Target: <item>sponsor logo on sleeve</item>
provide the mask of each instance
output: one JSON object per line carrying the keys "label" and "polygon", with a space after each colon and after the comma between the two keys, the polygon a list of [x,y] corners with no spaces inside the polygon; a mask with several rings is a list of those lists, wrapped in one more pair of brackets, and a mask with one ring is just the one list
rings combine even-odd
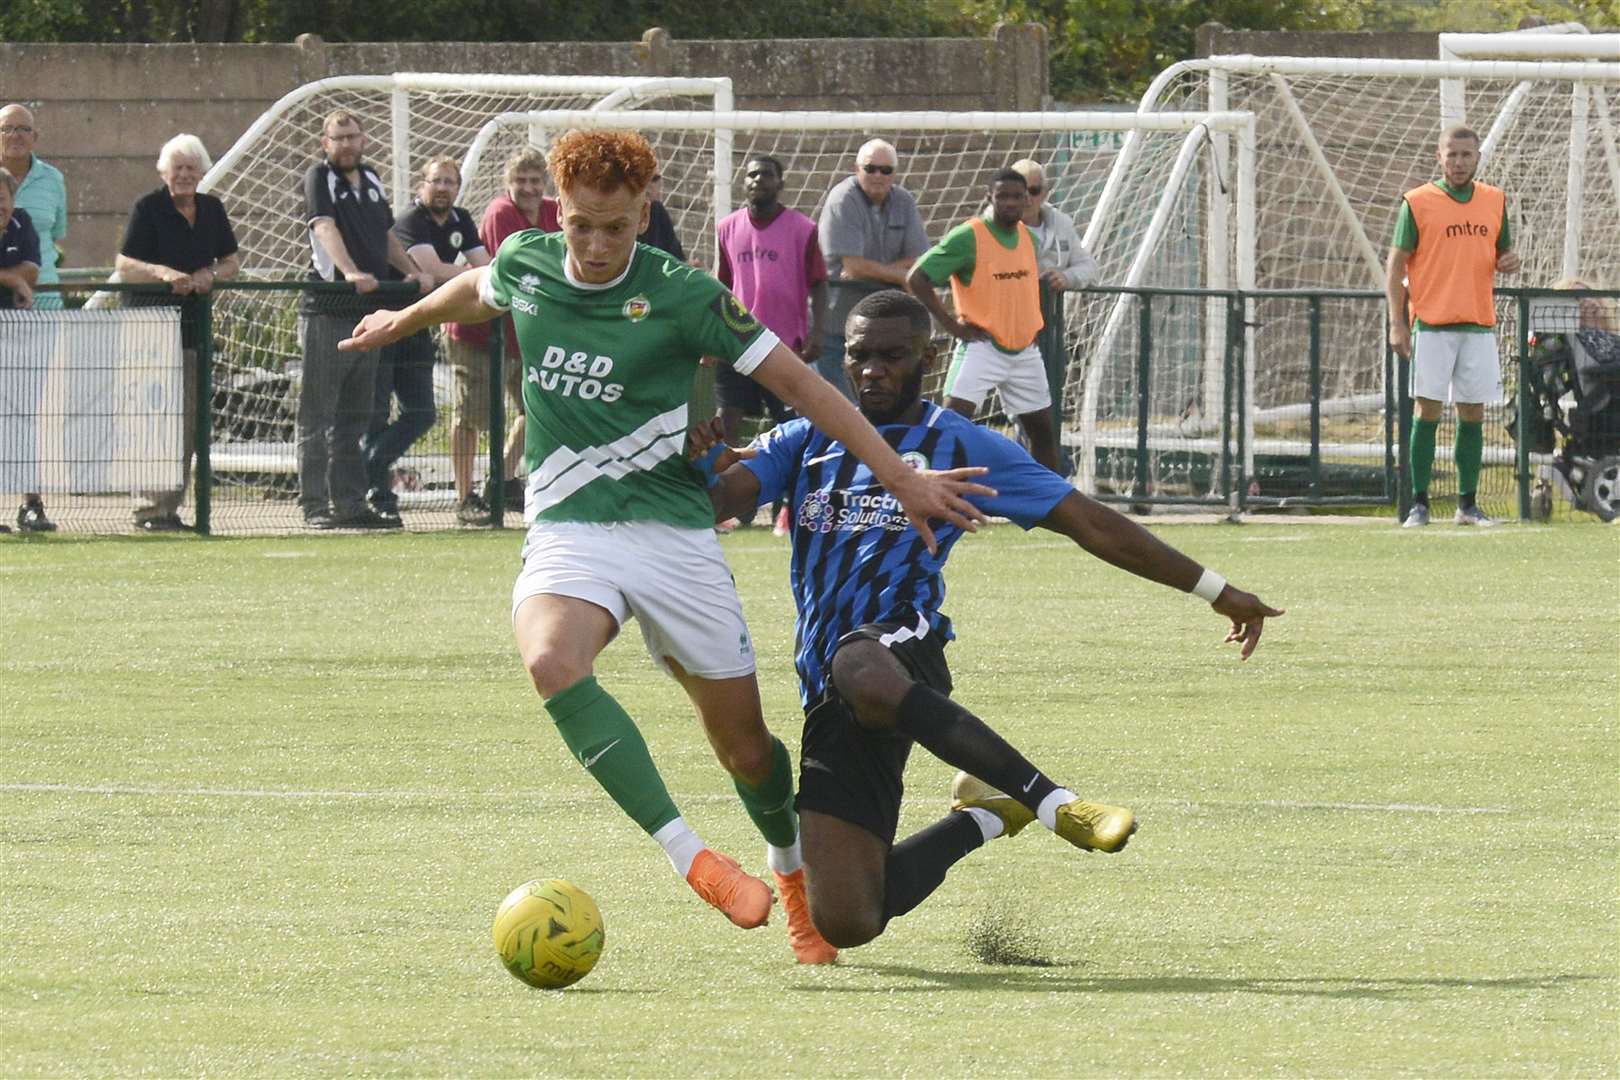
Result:
{"label": "sponsor logo on sleeve", "polygon": [[727,328],[740,339],[745,341],[756,335],[761,328],[759,321],[728,291],[718,296],[710,306]]}
{"label": "sponsor logo on sleeve", "polygon": [[524,274],[518,278],[516,283],[518,288],[524,292],[532,294],[536,292],[541,280],[538,275],[531,272]]}

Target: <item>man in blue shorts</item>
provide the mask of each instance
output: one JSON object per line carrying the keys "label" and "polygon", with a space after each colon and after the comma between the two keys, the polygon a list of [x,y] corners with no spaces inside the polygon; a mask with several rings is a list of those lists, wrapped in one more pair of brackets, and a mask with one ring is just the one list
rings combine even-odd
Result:
{"label": "man in blue shorts", "polygon": [[[953,864],[997,835],[1013,835],[1035,819],[1080,849],[1114,852],[1124,847],[1137,826],[1130,809],[1088,802],[1051,780],[977,717],[954,702],[943,646],[953,637],[950,621],[939,609],[944,593],[941,571],[960,529],[940,528],[937,552],[929,551],[893,499],[837,440],[797,419],[766,433],[755,448],[738,452],[716,446],[699,460],[714,479],[710,492],[717,518],[745,513],[759,501],[787,494],[794,512],[791,582],[798,610],[796,662],[806,716],[801,752],[799,810],[810,916],[825,939],[836,948],[865,944],[934,891]],[[1226,640],[1239,642],[1245,659],[1258,643],[1265,619],[1283,614],[1186,557],[1128,519],[1079,493],[1009,440],[918,396],[929,359],[930,316],[923,304],[905,293],[885,290],[857,302],[846,324],[847,371],[861,411],[905,462],[918,469],[984,468],[981,488],[969,497],[983,512],[1067,535],[1088,552],[1141,577],[1196,594],[1232,623]],[[895,845],[905,764],[913,742],[962,770],[953,786],[953,809],[941,820]]]}

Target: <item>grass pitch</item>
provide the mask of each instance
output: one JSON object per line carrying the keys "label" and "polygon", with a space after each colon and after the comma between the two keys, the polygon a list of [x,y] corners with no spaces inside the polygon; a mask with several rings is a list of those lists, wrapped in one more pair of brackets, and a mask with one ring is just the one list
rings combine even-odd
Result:
{"label": "grass pitch", "polygon": [[[1620,658],[1620,530],[1589,524],[1482,531],[1285,521],[1234,527],[1164,525],[1160,535],[1288,610],[1247,665],[1220,643],[1224,624],[1197,602],[1106,568],[1051,534],[998,527],[959,546],[949,576],[957,696],[1083,795],[1133,806],[1143,827],[1121,855],[1082,855],[1037,827],[969,856],[928,903],[831,969],[796,968],[781,923],[744,933],[701,904],[565,753],[517,664],[506,613],[516,534],[0,541],[0,1075],[1079,1076],[1606,1076],[1620,1069]],[[761,848],[676,688],[650,667],[633,626],[604,656],[598,674],[640,722],[684,812],[706,838],[762,871]],[[573,879],[600,902],[608,944],[595,973],[565,992],[533,992],[503,972],[489,939],[495,905],[520,881],[548,875]],[[794,749],[799,731],[784,543],[754,530],[726,540],[756,637],[768,717]],[[904,832],[940,813],[952,770],[916,752]]]}

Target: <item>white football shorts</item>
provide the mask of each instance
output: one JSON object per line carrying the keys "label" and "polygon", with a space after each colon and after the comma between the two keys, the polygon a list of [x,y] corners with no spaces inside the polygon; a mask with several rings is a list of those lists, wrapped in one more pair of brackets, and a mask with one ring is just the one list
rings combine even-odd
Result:
{"label": "white football shorts", "polygon": [[1411,395],[1443,402],[1478,404],[1496,404],[1502,400],[1503,387],[1495,334],[1419,328],[1413,331]]}
{"label": "white football shorts", "polygon": [[673,658],[689,674],[710,680],[747,676],[755,671],[754,651],[731,573],[712,529],[686,529],[659,522],[594,523],[541,521],[530,526],[522,553],[523,567],[513,587],[512,615],[533,595],[558,595],[584,600],[607,610],[621,627],[631,615],[638,621],[647,650],[659,667],[669,673],[666,658]]}
{"label": "white football shorts", "polygon": [[1037,347],[1032,344],[1016,354],[1007,354],[986,340],[960,343],[955,351],[945,384],[945,394],[972,403],[976,409],[982,405],[992,389],[998,390],[1009,415],[1020,416],[1049,408],[1052,403],[1042,355]]}

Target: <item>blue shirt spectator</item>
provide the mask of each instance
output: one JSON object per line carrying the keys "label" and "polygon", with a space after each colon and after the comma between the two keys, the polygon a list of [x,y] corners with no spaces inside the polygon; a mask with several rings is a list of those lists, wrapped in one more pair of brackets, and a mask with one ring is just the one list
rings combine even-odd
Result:
{"label": "blue shirt spectator", "polygon": [[[26,211],[39,238],[40,254],[38,284],[58,283],[58,247],[67,235],[67,198],[62,172],[33,154],[39,128],[31,111],[19,104],[10,104],[0,109],[0,165],[18,181],[14,202],[17,208]],[[38,309],[60,309],[62,305],[60,292],[41,292],[33,306]]]}

